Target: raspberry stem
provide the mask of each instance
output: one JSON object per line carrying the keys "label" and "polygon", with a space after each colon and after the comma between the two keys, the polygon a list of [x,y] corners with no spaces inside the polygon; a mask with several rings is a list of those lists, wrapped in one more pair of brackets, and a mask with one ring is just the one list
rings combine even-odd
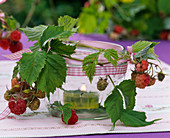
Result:
{"label": "raspberry stem", "polygon": [[107,78],[108,76],[110,80],[114,87],[116,87],[116,86],[113,81],[111,77],[109,76],[111,75],[107,75]]}
{"label": "raspberry stem", "polygon": [[154,63],[148,62],[150,64],[152,65],[150,66],[155,65],[156,68],[157,66],[160,70],[161,71],[162,71],[161,67],[158,65]]}

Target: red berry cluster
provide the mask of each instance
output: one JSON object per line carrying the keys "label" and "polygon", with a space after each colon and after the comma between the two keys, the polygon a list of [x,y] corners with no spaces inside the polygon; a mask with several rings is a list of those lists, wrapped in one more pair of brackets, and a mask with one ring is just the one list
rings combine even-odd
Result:
{"label": "red berry cluster", "polygon": [[[143,89],[147,86],[149,86],[154,85],[156,81],[156,77],[157,75],[157,79],[160,81],[163,81],[164,77],[165,79],[165,74],[163,73],[161,68],[156,64],[149,62],[149,63],[145,60],[143,60],[139,62],[135,61],[137,62],[135,65],[135,69],[136,70],[132,71],[131,78],[131,80],[135,81],[136,88],[137,87]],[[159,73],[158,71],[156,76],[155,74],[153,66],[154,68],[155,66],[155,69],[159,68],[161,70]],[[150,67],[148,70],[149,65],[150,63]]]}
{"label": "red berry cluster", "polygon": [[4,94],[4,99],[8,101],[9,101],[8,105],[12,113],[16,114],[17,115],[23,114],[26,110],[27,107],[31,109],[32,110],[36,110],[38,109],[40,105],[40,100],[38,99],[45,98],[45,92],[38,90],[34,87],[32,87],[26,82],[21,80],[23,79],[19,78],[13,78],[11,84],[12,84],[12,88],[9,90],[8,88],[7,90]]}
{"label": "red berry cluster", "polygon": [[137,87],[143,89],[147,86],[149,86],[154,85],[155,81],[153,81],[151,82],[152,79],[156,79],[154,78],[152,78],[147,72],[149,64],[146,60],[142,60],[142,61],[137,63],[135,66],[136,67],[135,70],[131,75],[131,79],[135,81],[136,88]]}
{"label": "red berry cluster", "polygon": [[136,66],[137,73],[138,72],[142,72],[147,70],[149,65],[147,61],[146,60],[142,60],[142,62],[141,63],[137,63]]}
{"label": "red berry cluster", "polygon": [[[71,124],[75,124],[78,120],[78,117],[76,113],[73,109],[71,109],[72,115],[70,119],[68,120],[68,124],[73,125]],[[62,120],[65,124],[67,122],[64,122],[63,115],[62,113],[61,118],[62,116]]]}
{"label": "red berry cluster", "polygon": [[12,53],[14,53],[23,49],[23,46],[21,42],[20,41],[21,37],[21,33],[17,30],[14,30],[14,31],[6,33],[6,34],[3,38],[1,33],[0,40],[0,47],[5,50],[9,49]]}
{"label": "red berry cluster", "polygon": [[119,25],[115,25],[112,32],[110,33],[109,37],[114,40],[118,40],[118,39],[122,40],[123,39],[128,39],[126,38],[130,39],[133,39],[139,36],[140,32],[136,29],[131,30],[130,32],[125,28],[124,27]]}

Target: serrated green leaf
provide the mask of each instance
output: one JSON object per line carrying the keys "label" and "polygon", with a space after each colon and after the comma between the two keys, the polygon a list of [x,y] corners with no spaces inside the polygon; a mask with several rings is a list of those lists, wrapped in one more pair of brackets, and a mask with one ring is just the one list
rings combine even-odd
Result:
{"label": "serrated green leaf", "polygon": [[55,40],[52,40],[50,44],[51,48],[52,51],[57,53],[66,55],[70,55],[74,53],[75,53],[76,46],[68,45],[61,43],[63,42],[58,39],[53,39]]}
{"label": "serrated green leaf", "polygon": [[70,119],[72,115],[71,108],[67,107],[62,107],[63,113],[63,119],[66,124],[68,124],[68,120]]}
{"label": "serrated green leaf", "polygon": [[22,58],[20,60],[20,69],[19,73],[22,79],[29,83],[29,85],[32,85],[33,82],[37,81],[37,77],[38,78],[40,73],[42,69],[45,65],[46,57],[46,53],[43,51],[37,51],[33,53],[23,53]]}
{"label": "serrated green leaf", "polygon": [[144,56],[149,50],[150,49],[150,45],[146,47],[137,53],[134,57],[136,58]]}
{"label": "serrated green leaf", "polygon": [[136,42],[136,43],[132,45],[133,51],[133,53],[137,53],[146,47],[151,45],[152,43],[153,42],[145,41],[140,41]]}
{"label": "serrated green leaf", "polygon": [[59,88],[63,83],[64,81],[65,83],[66,73],[66,69],[67,71],[66,64],[64,58],[56,54],[48,54],[47,56],[46,63],[45,67],[42,70],[39,76],[37,83],[37,89],[40,89],[41,91],[45,91],[47,94],[51,92],[54,93],[54,92],[57,86]]}
{"label": "serrated green leaf", "polygon": [[83,71],[85,71],[85,73],[88,77],[90,81],[91,82],[92,82],[94,74],[95,74],[95,68],[98,63],[98,59],[100,52],[96,53],[94,53],[89,55],[84,58],[83,63]]}
{"label": "serrated green leaf", "polygon": [[64,26],[56,26],[52,25],[54,26],[48,26],[44,31],[40,39],[39,43],[42,47],[46,45],[46,43],[52,39],[58,38],[60,39],[67,38],[73,33],[70,31],[64,31]]}
{"label": "serrated green leaf", "polygon": [[24,32],[28,39],[28,41],[32,41],[39,40],[39,39],[43,32],[47,27],[46,25],[40,25],[32,28],[31,27],[21,28],[20,29]]}
{"label": "serrated green leaf", "polygon": [[140,41],[136,42],[133,46],[132,44],[133,49],[133,53],[135,53],[137,54],[133,57],[137,58],[142,56],[142,57],[146,55],[147,54],[154,54],[156,58],[157,56],[154,52],[154,46],[158,44],[159,44],[159,42],[155,42],[143,41]]}
{"label": "serrated green leaf", "polygon": [[39,44],[38,42],[34,43],[34,46],[29,47],[29,49],[33,52],[35,52],[39,50],[40,49]]}
{"label": "serrated green leaf", "polygon": [[13,72],[12,79],[16,77],[19,72],[20,64],[20,62],[16,62],[16,66],[14,67]]}
{"label": "serrated green leaf", "polygon": [[140,127],[150,125],[154,123],[154,122],[159,120],[161,119],[156,119],[152,121],[148,122],[146,120],[146,116],[144,112],[141,112],[129,110],[124,110],[121,115],[120,120],[122,122],[126,125],[125,126]]}
{"label": "serrated green leaf", "polygon": [[119,58],[118,55],[117,51],[116,51],[113,49],[106,49],[104,55],[105,58],[110,62],[111,62],[111,63],[115,68],[117,66],[118,58]]}
{"label": "serrated green leaf", "polygon": [[59,18],[58,21],[58,25],[60,26],[64,26],[64,31],[74,31],[75,33],[76,29],[74,27],[78,21],[78,19],[75,19],[67,15],[64,16]]}
{"label": "serrated green leaf", "polygon": [[121,113],[122,115],[123,107],[123,101],[122,97],[117,88],[116,86],[114,90],[113,90],[111,95],[109,95],[105,101],[104,105],[106,109],[106,111],[109,115],[109,117],[110,117],[113,124],[113,128],[114,127],[117,120],[120,119]]}
{"label": "serrated green leaf", "polygon": [[126,109],[131,110],[134,108],[135,104],[136,89],[136,86],[134,81],[130,80],[125,80],[121,82],[118,87],[121,91],[125,99]]}
{"label": "serrated green leaf", "polygon": [[148,53],[146,54],[141,58],[145,59],[143,60],[150,59],[156,60],[160,62],[156,55],[152,53]]}

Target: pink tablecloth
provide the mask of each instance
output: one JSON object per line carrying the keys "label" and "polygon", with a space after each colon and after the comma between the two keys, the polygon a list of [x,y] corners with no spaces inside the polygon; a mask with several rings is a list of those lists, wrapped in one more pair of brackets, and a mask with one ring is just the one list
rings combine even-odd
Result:
{"label": "pink tablecloth", "polygon": [[[42,101],[43,105],[41,109],[44,113],[36,115],[27,117],[18,117],[11,114],[9,118],[0,121],[0,137],[37,137],[58,136],[79,135],[96,134],[123,133],[146,132],[155,132],[170,131],[170,88],[169,84],[170,80],[170,76],[167,75],[164,82],[158,82],[152,87],[150,87],[144,90],[138,90],[136,105],[135,109],[139,111],[146,111],[148,117],[147,121],[155,119],[160,118],[163,119],[150,126],[136,128],[130,127],[125,127],[122,123],[118,122],[116,125],[115,131],[109,131],[112,125],[110,119],[104,120],[99,120],[85,121],[81,120],[75,125],[68,126],[62,123],[62,121],[58,118],[48,116],[47,110],[45,105],[45,101]],[[13,66],[14,68],[15,62],[13,61],[0,61],[0,83],[1,81],[0,88],[1,92],[0,95],[0,111],[3,111],[7,105],[7,102],[3,98],[3,93],[5,92],[6,86],[10,87],[10,82],[12,71]],[[161,67],[162,66],[166,74],[170,74],[170,66],[166,64],[162,63]],[[128,72],[126,76],[128,79],[130,76],[130,72],[131,64],[128,69]]]}

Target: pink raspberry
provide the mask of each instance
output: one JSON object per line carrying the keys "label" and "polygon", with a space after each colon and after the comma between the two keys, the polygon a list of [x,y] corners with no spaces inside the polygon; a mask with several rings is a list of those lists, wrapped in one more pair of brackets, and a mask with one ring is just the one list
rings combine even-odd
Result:
{"label": "pink raspberry", "polygon": [[137,74],[135,80],[136,87],[143,89],[150,83],[150,76],[144,73],[142,74]]}
{"label": "pink raspberry", "polygon": [[17,30],[15,30],[11,33],[10,38],[12,41],[19,41],[21,38],[21,33]]}
{"label": "pink raspberry", "polygon": [[3,38],[4,39],[0,39],[0,47],[5,50],[6,50],[10,47],[10,43],[9,39]]}

